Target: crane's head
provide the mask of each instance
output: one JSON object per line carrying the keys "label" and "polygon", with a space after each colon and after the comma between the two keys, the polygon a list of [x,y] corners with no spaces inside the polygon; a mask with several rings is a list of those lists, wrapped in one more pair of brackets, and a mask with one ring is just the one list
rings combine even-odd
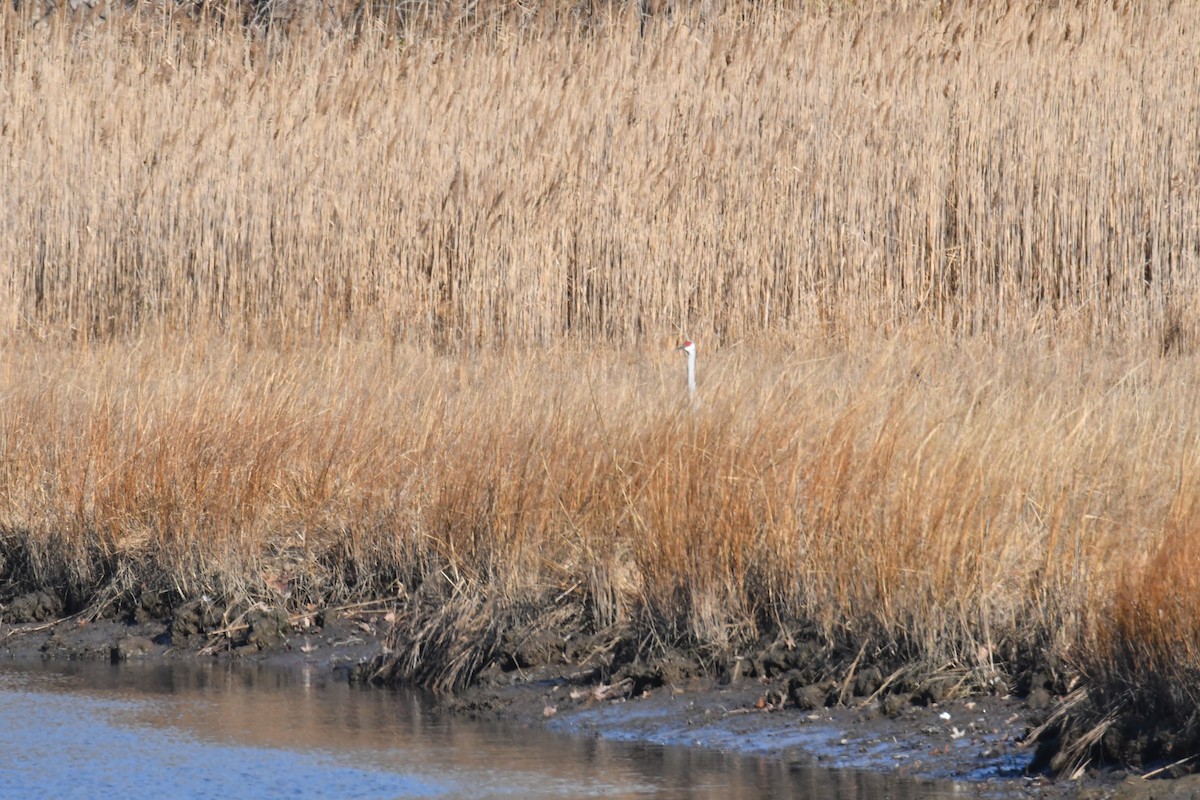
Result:
{"label": "crane's head", "polygon": [[695,354],[696,350],[695,343],[690,340],[686,340],[683,344],[676,348],[676,351],[683,351],[685,355],[691,356]]}

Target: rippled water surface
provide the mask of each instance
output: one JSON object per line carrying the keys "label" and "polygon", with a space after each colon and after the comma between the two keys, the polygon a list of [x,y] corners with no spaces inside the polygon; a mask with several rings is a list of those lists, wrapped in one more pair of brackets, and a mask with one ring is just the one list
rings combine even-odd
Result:
{"label": "rippled water surface", "polygon": [[419,695],[353,687],[312,673],[218,663],[133,665],[0,662],[0,796],[83,798],[499,798],[756,798],[760,797],[885,798],[928,797],[951,793],[935,785],[874,774],[790,767],[773,760],[703,751],[576,737],[438,714]]}

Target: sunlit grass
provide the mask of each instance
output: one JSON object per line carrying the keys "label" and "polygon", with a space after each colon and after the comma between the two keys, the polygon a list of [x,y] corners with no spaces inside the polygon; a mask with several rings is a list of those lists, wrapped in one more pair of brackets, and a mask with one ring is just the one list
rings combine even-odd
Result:
{"label": "sunlit grass", "polygon": [[[447,580],[481,591],[566,598],[594,610],[591,625],[627,624],[646,611],[680,635],[725,650],[788,622],[816,625],[833,641],[871,641],[917,657],[981,667],[1018,659],[1031,647],[1056,647],[1066,657],[1115,617],[1130,639],[1149,612],[1132,603],[1128,585],[1145,565],[1157,576],[1171,561],[1161,551],[1180,536],[1180,508],[1194,495],[1195,419],[1188,397],[1198,388],[1193,362],[1030,343],[1018,346],[950,345],[918,338],[886,341],[859,355],[815,343],[791,351],[731,350],[705,357],[699,410],[683,399],[682,364],[670,349],[436,356],[421,350],[352,341],[280,352],[229,343],[219,348],[169,341],[58,350],[35,344],[11,348],[3,378],[5,473],[1,525],[32,548],[41,581],[87,584],[98,566],[120,560],[148,566],[142,580],[212,592],[254,576],[283,574],[296,585],[296,603],[350,594],[387,594]],[[1168,621],[1143,632],[1155,640],[1191,634]]]}
{"label": "sunlit grass", "polygon": [[81,338],[134,332],[150,321],[183,331],[375,335],[444,347],[548,345],[565,338],[625,346],[680,331],[713,347],[759,336],[822,331],[841,340],[916,324],[939,326],[949,335],[1018,336],[1033,330],[1074,339],[1143,339],[1170,350],[1194,338],[1198,263],[1200,62],[1191,56],[1200,14],[1155,3],[1112,9],[1097,3],[1080,10],[1032,3],[935,13],[938,3],[894,14],[851,3],[831,12],[727,13],[702,24],[690,10],[649,22],[616,6],[589,25],[498,24],[461,37],[418,28],[401,41],[372,33],[300,31],[288,39],[186,26],[186,16],[127,15],[80,33],[64,21],[33,30],[7,19],[0,171],[5,193],[0,322],[6,331]]}

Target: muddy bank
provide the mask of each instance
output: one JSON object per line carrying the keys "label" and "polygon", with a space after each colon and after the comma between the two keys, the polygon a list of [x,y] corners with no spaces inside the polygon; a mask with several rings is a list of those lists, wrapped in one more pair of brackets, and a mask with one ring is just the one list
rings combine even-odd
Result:
{"label": "muddy bank", "polygon": [[955,781],[969,794],[994,797],[1101,798],[1179,798],[1200,796],[1200,781],[1196,777],[1150,780],[1120,769],[1093,770],[1073,780],[1052,777],[1039,762],[1038,747],[1029,734],[1045,721],[1055,699],[1044,688],[1025,694],[963,695],[923,686],[910,693],[879,693],[872,678],[860,682],[803,684],[796,676],[715,678],[681,666],[680,654],[623,669],[615,682],[602,680],[595,669],[567,670],[546,667],[483,675],[482,682],[445,699],[446,706],[468,715],[516,720],[569,734],[662,744],[689,746],[759,755],[793,765],[894,772],[907,776]]}
{"label": "muddy bank", "polygon": [[[1200,779],[1150,780],[1118,770],[1094,770],[1079,780],[1051,779],[1029,734],[1048,719],[1058,699],[1052,674],[1038,673],[1024,677],[1024,692],[1012,691],[1000,680],[991,694],[970,690],[962,674],[921,675],[916,670],[884,670],[860,659],[837,680],[803,663],[817,654],[773,641],[749,656],[707,665],[686,652],[670,650],[647,657],[631,641],[544,634],[537,636],[507,636],[467,688],[440,696],[445,708],[460,714],[512,720],[569,735],[698,747],[758,755],[790,764],[877,771],[961,782],[964,791],[998,797],[1173,798],[1200,796]],[[33,592],[13,598],[0,609],[0,657],[105,660],[194,658],[247,659],[282,667],[317,666],[352,682],[387,681],[394,614],[386,605],[369,603],[293,612],[260,601],[223,608],[204,596],[171,609],[139,607],[125,613],[63,615],[64,604],[50,592]]]}
{"label": "muddy bank", "polygon": [[380,653],[388,612],[381,603],[360,603],[295,613],[265,602],[244,602],[224,608],[205,596],[172,608],[140,606],[125,613],[98,613],[93,608],[63,616],[63,603],[50,592],[40,591],[18,596],[0,607],[0,658],[13,659],[46,658],[50,659],[127,661],[131,660],[178,658],[246,659],[281,667],[315,666],[342,674],[347,681],[366,682],[371,679],[370,667]]}
{"label": "muddy bank", "polygon": [[[461,713],[511,718],[571,733],[754,753],[795,763],[817,762],[835,768],[899,771],[917,777],[963,781],[967,790],[1055,797],[1200,797],[1200,779],[1190,775],[1191,760],[1164,760],[1154,748],[1171,719],[1146,720],[1144,725],[1110,726],[1105,736],[1086,752],[1068,747],[1070,734],[1079,734],[1064,712],[1086,706],[1079,673],[1048,655],[1021,658],[1016,668],[965,669],[904,660],[892,646],[876,650],[828,643],[816,631],[779,632],[719,653],[699,646],[669,646],[653,631],[630,627],[586,635],[550,618],[508,609],[489,616],[467,606],[421,614],[403,611],[424,626],[416,636],[404,623],[395,627],[377,675],[399,681],[418,675],[459,682],[444,702]],[[434,647],[446,645],[456,655],[452,672],[418,666]],[[464,683],[462,663],[479,666]]]}

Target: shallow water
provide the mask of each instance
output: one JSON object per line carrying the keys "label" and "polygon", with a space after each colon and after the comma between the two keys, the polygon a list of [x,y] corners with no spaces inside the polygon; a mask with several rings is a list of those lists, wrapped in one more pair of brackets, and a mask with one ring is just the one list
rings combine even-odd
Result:
{"label": "shallow water", "polygon": [[770,759],[669,746],[628,743],[550,733],[436,713],[419,694],[355,688],[314,672],[276,670],[227,663],[120,665],[68,662],[0,663],[0,796],[84,798],[427,798],[758,798],[763,797],[902,798],[962,796],[953,787],[877,774],[793,767]]}

